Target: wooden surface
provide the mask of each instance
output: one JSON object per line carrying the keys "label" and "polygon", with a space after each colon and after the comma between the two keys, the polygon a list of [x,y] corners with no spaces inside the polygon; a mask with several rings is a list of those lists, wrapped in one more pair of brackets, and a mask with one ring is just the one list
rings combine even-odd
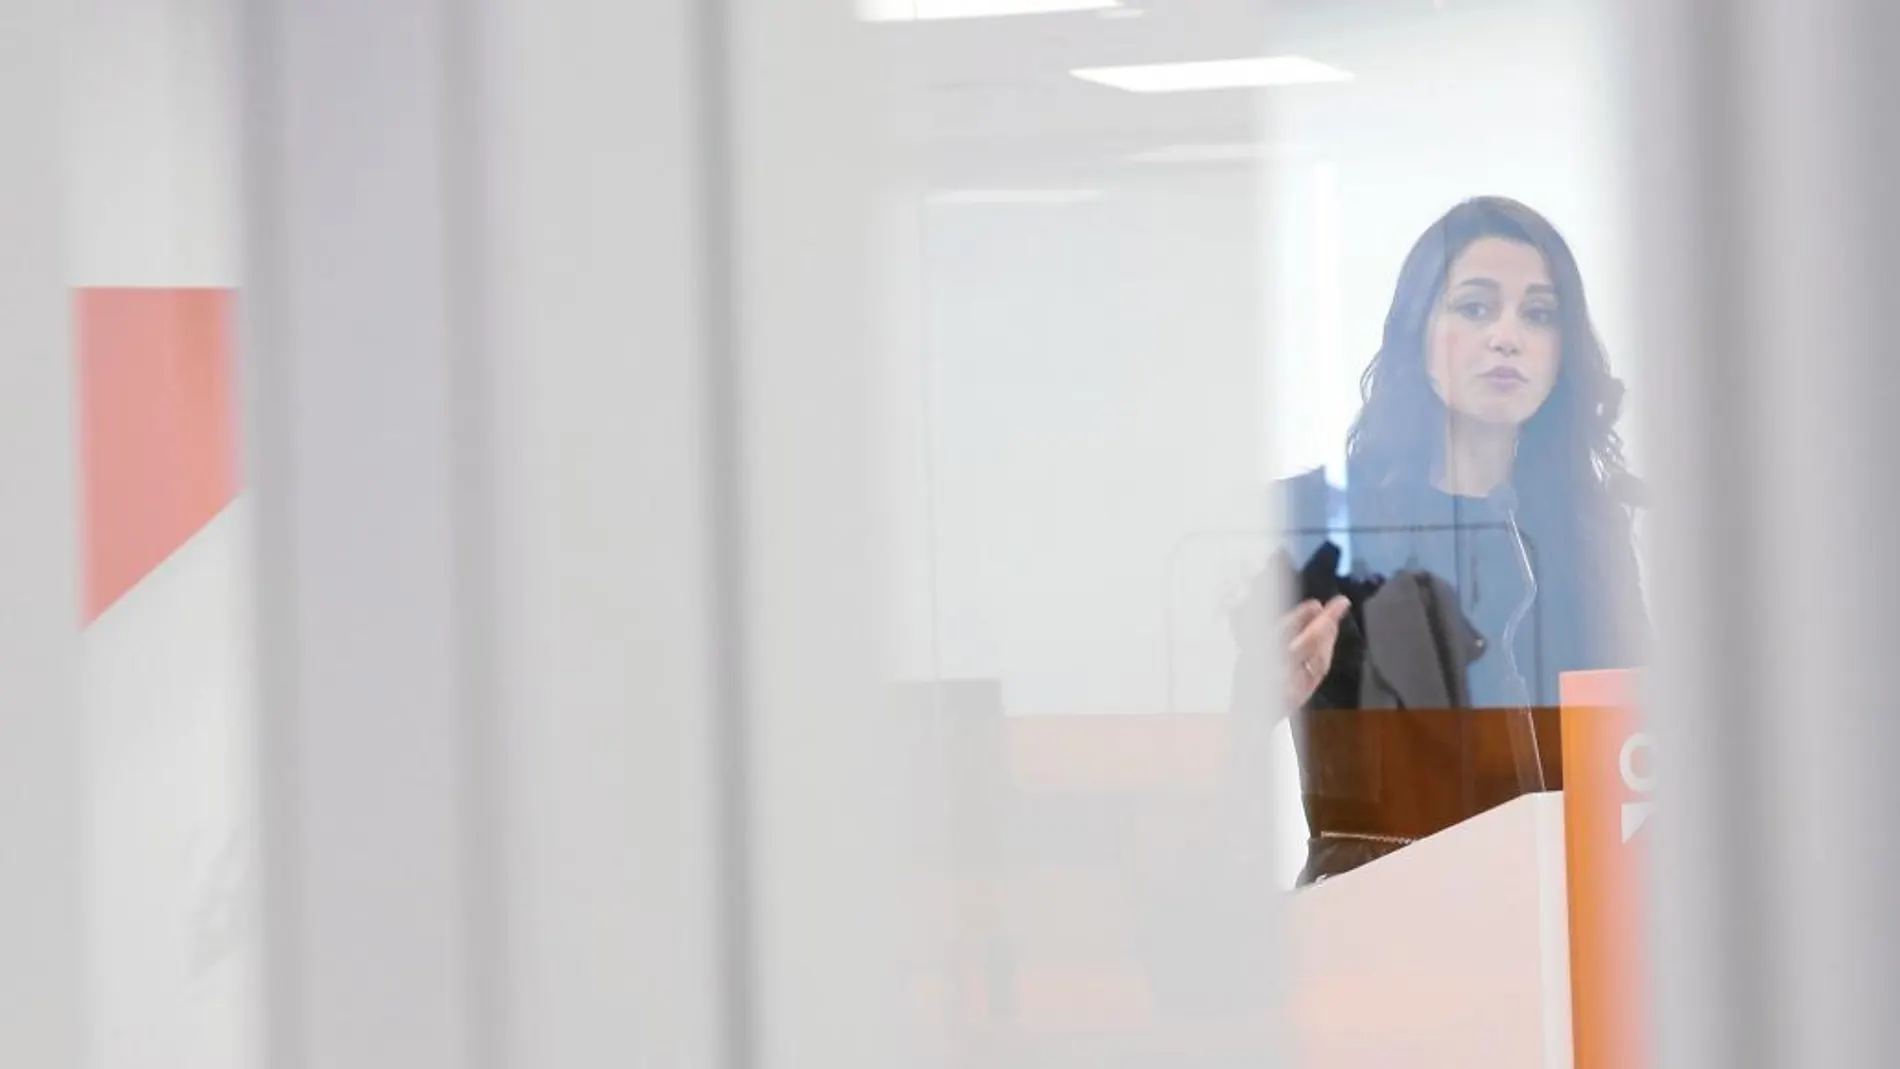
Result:
{"label": "wooden surface", "polygon": [[[1310,825],[1318,830],[1424,838],[1527,793],[1519,769],[1519,752],[1524,754],[1527,767],[1533,767],[1521,710],[1325,710],[1301,714],[1294,722],[1294,738],[1300,757],[1303,796]],[[1532,709],[1544,791],[1562,789],[1562,757],[1558,710]]]}

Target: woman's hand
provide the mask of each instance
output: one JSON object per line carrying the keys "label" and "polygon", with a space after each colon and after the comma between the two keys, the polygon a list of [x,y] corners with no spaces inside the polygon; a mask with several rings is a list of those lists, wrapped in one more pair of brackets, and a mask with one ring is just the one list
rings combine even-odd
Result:
{"label": "woman's hand", "polygon": [[1336,597],[1324,605],[1315,600],[1306,600],[1282,619],[1282,634],[1288,641],[1288,699],[1290,707],[1299,708],[1309,701],[1331,669],[1340,626],[1350,607],[1350,602],[1344,596]]}

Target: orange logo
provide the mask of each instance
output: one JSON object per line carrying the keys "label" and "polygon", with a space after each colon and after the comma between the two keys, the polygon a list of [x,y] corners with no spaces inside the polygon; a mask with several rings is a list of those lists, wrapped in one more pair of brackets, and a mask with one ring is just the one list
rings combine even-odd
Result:
{"label": "orange logo", "polygon": [[1576,1069],[1642,1069],[1650,1064],[1647,972],[1642,943],[1642,910],[1648,836],[1642,834],[1653,809],[1652,742],[1634,705],[1633,678],[1626,672],[1566,674],[1562,684],[1562,728],[1574,1047]]}

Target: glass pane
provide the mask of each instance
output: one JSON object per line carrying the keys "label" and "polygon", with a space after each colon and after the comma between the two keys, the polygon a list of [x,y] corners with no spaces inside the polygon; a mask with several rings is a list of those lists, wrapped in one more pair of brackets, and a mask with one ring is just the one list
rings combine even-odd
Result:
{"label": "glass pane", "polygon": [[1595,929],[1571,927],[1565,900],[1600,904],[1581,876],[1593,870],[1565,850],[1599,813],[1566,777],[1591,764],[1612,712],[1577,688],[1641,664],[1648,629],[1634,531],[1644,495],[1622,411],[1632,338],[1624,256],[1604,8],[1590,2],[1287,6],[1274,38],[1351,76],[1336,85],[1270,95],[1270,132],[1293,175],[1271,187],[1274,331],[1267,337],[1264,409],[1279,517],[1239,660],[1284,658],[1290,694],[1269,690],[1270,665],[1251,672],[1263,686],[1252,715],[1292,702],[1279,759],[1294,772],[1279,805],[1295,890],[1290,916],[1294,1041],[1302,1065],[1564,1064],[1600,1036],[1601,1021],[1572,1013],[1573,980],[1561,963],[1599,951]]}
{"label": "glass pane", "polygon": [[1262,562],[1268,499],[1266,193],[1281,171],[1261,138],[1263,78],[1316,77],[1312,69],[1269,60],[1267,24],[1255,3],[1145,4],[1013,4],[1041,11],[948,19],[932,4],[872,26],[900,103],[906,184],[892,239],[902,295],[896,343],[902,708],[918,719],[919,785],[936,797],[923,835],[937,866],[925,879],[924,1006],[953,1066],[1272,1065],[1275,883],[1267,717],[1229,717],[1235,668],[1231,612]]}
{"label": "glass pane", "polygon": [[[898,85],[912,202],[903,219],[899,357],[901,647],[906,708],[928,711],[919,781],[941,789],[940,1017],[963,1064],[1052,1064],[1064,1058],[1260,1057],[1283,1049],[1305,1065],[1541,1064],[1572,1044],[1564,885],[1565,675],[1636,666],[1646,632],[1633,523],[1643,495],[1621,411],[1630,329],[1603,11],[1583,3],[1277,4],[1269,21],[1246,5],[1126,6],[954,18],[922,4],[873,24]],[[1283,1018],[1264,978],[1283,965],[1293,973]]]}

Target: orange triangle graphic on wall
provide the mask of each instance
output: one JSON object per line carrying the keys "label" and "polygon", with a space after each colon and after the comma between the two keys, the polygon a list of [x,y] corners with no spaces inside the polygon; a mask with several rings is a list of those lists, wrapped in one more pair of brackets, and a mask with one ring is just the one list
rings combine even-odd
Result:
{"label": "orange triangle graphic on wall", "polygon": [[237,491],[238,470],[232,383],[232,291],[212,288],[87,288],[76,297],[83,518],[84,619],[89,623],[149,574],[221,510]]}

